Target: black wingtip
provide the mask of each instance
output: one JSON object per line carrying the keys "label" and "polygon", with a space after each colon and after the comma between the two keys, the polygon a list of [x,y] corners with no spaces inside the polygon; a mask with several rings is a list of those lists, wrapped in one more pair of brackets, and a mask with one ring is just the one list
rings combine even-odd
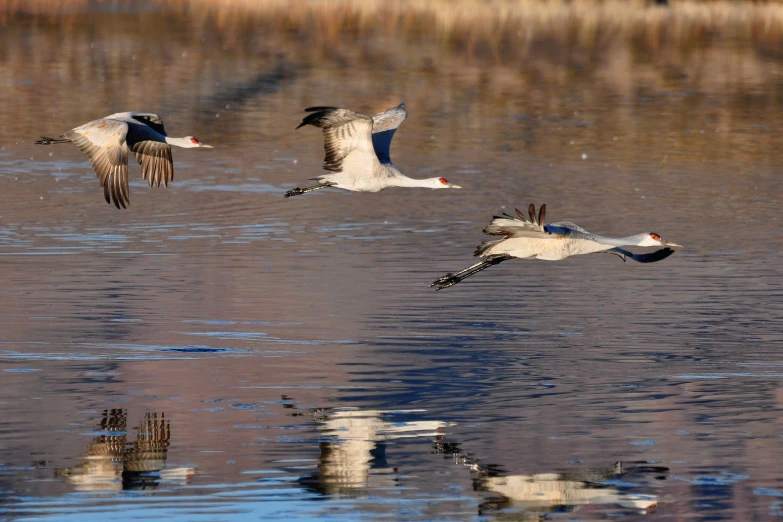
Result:
{"label": "black wingtip", "polygon": [[330,110],[335,110],[339,109],[337,107],[327,106],[312,106],[314,107],[309,107],[304,109],[305,112],[318,112]]}
{"label": "black wingtip", "polygon": [[304,110],[310,113],[302,121],[296,129],[300,128],[307,125],[312,125],[317,127],[321,127],[320,123],[324,120],[321,119],[325,116],[325,114],[336,109],[332,107],[311,107]]}
{"label": "black wingtip", "polygon": [[665,259],[672,255],[675,251],[671,248],[667,247],[650,253],[644,254],[634,254],[630,257],[634,260],[641,263],[651,263],[660,261]]}
{"label": "black wingtip", "polygon": [[531,223],[535,224],[536,222],[536,217],[535,208],[534,204],[531,203],[528,208],[528,213]]}

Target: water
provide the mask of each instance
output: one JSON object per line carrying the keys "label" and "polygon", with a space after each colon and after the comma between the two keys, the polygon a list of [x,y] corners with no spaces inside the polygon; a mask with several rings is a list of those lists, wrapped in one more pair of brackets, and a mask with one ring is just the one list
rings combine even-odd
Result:
{"label": "water", "polygon": [[[407,32],[371,34],[363,25],[336,35],[307,17],[235,7],[224,12],[208,3],[125,4],[72,2],[61,11],[3,15],[0,103],[0,293],[0,517],[48,520],[160,519],[189,520],[289,519],[302,520],[624,520],[653,519],[768,520],[783,514],[781,399],[783,395],[780,148],[783,60],[742,43],[705,42],[692,54],[670,47],[633,51],[618,42],[586,61],[560,46],[526,67],[515,49],[488,58],[479,42],[474,48],[432,39],[414,17]],[[391,156],[403,171],[415,177],[443,176],[465,188],[461,191],[391,190],[372,195],[325,191],[285,200],[281,194],[318,174],[323,157],[319,131],[296,128],[306,106],[332,104],[372,113],[405,101],[411,115],[396,135]],[[546,202],[550,220],[572,220],[598,233],[621,236],[649,230],[686,246],[662,263],[643,265],[596,254],[559,262],[509,261],[441,293],[428,288],[430,280],[468,265],[492,214]],[[131,164],[131,208],[121,212],[106,203],[87,161],[73,146],[35,147],[31,142],[117,110],[160,111],[172,136],[195,135],[214,150],[175,150],[175,181],[166,189],[149,189]],[[723,77],[700,73],[699,67],[720,71],[726,44],[749,66]]]}

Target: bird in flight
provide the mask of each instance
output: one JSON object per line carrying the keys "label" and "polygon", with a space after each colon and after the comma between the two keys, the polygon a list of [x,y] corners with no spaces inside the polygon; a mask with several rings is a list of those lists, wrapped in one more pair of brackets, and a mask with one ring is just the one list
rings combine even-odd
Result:
{"label": "bird in flight", "polygon": [[414,179],[406,176],[392,164],[390,157],[390,147],[392,138],[396,130],[407,117],[406,105],[402,104],[372,117],[345,109],[330,107],[311,107],[304,110],[312,114],[307,115],[297,128],[310,125],[323,129],[325,154],[323,168],[330,172],[310,179],[318,181],[318,185],[302,188],[295,188],[286,192],[285,198],[329,187],[361,192],[377,192],[389,187],[418,187],[436,189],[462,187],[448,182],[444,177],[421,179]]}
{"label": "bird in flight", "polygon": [[[603,252],[618,255],[624,262],[627,257],[642,264],[660,261],[668,257],[674,252],[670,247],[681,247],[681,245],[667,241],[656,233],[645,233],[619,238],[613,238],[596,235],[571,222],[560,222],[545,224],[546,205],[542,205],[537,216],[533,203],[528,207],[528,218],[520,210],[514,209],[518,217],[508,215],[496,216],[484,230],[485,234],[503,237],[484,242],[476,248],[474,255],[484,258],[479,262],[455,273],[449,273],[431,283],[430,287],[435,287],[439,290],[450,287],[471,276],[489,267],[513,258],[525,258],[557,261],[576,255]],[[645,247],[662,246],[667,247],[645,254],[635,254],[620,247],[625,246],[636,246]]]}
{"label": "bird in flight", "polygon": [[129,203],[128,170],[128,150],[133,152],[142,170],[142,178],[148,181],[150,187],[164,185],[173,179],[173,163],[170,145],[186,148],[212,148],[193,137],[175,138],[167,136],[160,116],[154,113],[132,112],[122,112],[92,121],[68,131],[59,138],[42,137],[34,143],[44,145],[73,142],[87,156],[103,189],[106,202],[113,203],[118,208],[125,208]]}

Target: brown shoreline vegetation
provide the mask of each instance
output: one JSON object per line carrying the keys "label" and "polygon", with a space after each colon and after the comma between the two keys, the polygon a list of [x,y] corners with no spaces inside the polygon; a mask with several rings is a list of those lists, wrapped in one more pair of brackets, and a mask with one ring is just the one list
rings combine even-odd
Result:
{"label": "brown shoreline vegetation", "polygon": [[[619,47],[627,50],[633,63],[664,61],[663,76],[672,77],[683,76],[682,64],[691,57],[718,47],[734,64],[739,57],[760,76],[765,74],[755,62],[766,59],[783,60],[783,2],[742,2],[723,0],[671,0],[669,6],[659,6],[648,0],[394,0],[175,0],[159,0],[143,3],[159,7],[158,19],[144,25],[163,31],[187,21],[191,33],[218,32],[223,44],[234,47],[252,37],[282,35],[302,52],[297,58],[305,60],[338,60],[351,54],[383,53],[386,46],[389,54],[422,54],[420,48],[433,49],[438,58],[456,59],[462,67],[527,67],[531,59],[578,69],[591,69],[601,62],[606,63]],[[104,12],[123,12],[149,21],[153,16],[144,14],[137,3],[120,0],[0,0],[0,27],[14,24],[21,17],[38,27],[57,27],[62,31],[75,31],[76,21],[98,4],[102,8],[92,12],[94,20]],[[767,79],[757,78],[749,83],[767,83]],[[137,27],[140,37],[145,27]]]}
{"label": "brown shoreline vegetation", "polygon": [[[145,106],[190,112],[192,120],[215,127],[215,113],[231,105],[235,124],[225,132],[241,140],[242,125],[257,125],[263,115],[242,109],[260,103],[256,89],[270,93],[285,84],[286,96],[265,99],[283,113],[298,114],[302,107],[316,103],[338,103],[350,95],[378,105],[355,108],[372,112],[403,100],[431,121],[449,114],[450,133],[469,127],[486,133],[488,142],[502,140],[492,122],[520,114],[518,137],[528,149],[559,150],[557,144],[571,139],[609,142],[619,129],[639,137],[647,148],[676,154],[683,146],[677,132],[689,132],[690,147],[697,146],[706,157],[753,157],[759,149],[776,152],[781,123],[769,117],[783,109],[783,2],[671,1],[669,6],[657,6],[647,1],[589,0],[556,1],[514,0],[385,0],[161,0],[139,3],[116,0],[0,0],[0,43],[0,84],[7,88],[0,98],[0,115],[14,127],[27,125],[11,114],[18,91],[35,88],[15,80],[30,77],[65,92],[89,93],[95,105],[116,108],[118,88],[127,100],[143,100]],[[60,102],[59,115],[81,124],[81,104]],[[620,108],[572,117],[573,111],[617,106],[617,99],[626,100]],[[352,74],[350,85],[340,85],[333,76]],[[319,85],[319,101],[305,85]],[[751,130],[759,124],[768,127],[760,137]],[[35,113],[38,106],[18,107],[14,109]],[[129,73],[145,80],[126,82]],[[660,112],[643,106],[660,103]],[[26,130],[6,128],[5,135]],[[550,134],[554,124],[561,134]],[[202,80],[216,78],[220,85]]]}
{"label": "brown shoreline vegetation", "polygon": [[[278,30],[298,30],[317,31],[327,42],[343,35],[362,36],[381,34],[400,36],[432,35],[447,44],[486,48],[489,56],[502,54],[507,47],[525,51],[538,38],[554,39],[564,43],[592,46],[610,40],[646,45],[654,49],[666,43],[682,45],[713,38],[741,40],[779,50],[783,35],[783,1],[671,0],[668,6],[657,5],[650,0],[362,0],[158,0],[148,3],[169,9],[185,11],[200,18],[211,17],[218,28],[229,30],[264,19],[272,21]],[[133,3],[120,0],[0,0],[0,22],[8,23],[9,18],[19,14],[39,16],[68,16],[98,5],[120,11],[132,10]]]}

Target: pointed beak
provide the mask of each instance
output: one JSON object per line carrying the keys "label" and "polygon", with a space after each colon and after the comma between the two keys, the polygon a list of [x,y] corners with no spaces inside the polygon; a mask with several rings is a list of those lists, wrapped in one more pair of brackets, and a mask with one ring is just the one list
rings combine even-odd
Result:
{"label": "pointed beak", "polygon": [[663,245],[670,247],[681,247],[683,246],[672,242],[666,241],[665,240],[661,243],[663,243]]}
{"label": "pointed beak", "polygon": [[211,149],[213,148],[212,146],[201,143],[198,145],[203,148],[207,148]]}
{"label": "pointed beak", "polygon": [[452,188],[461,189],[462,187],[458,185],[450,183],[448,184],[448,188]]}

